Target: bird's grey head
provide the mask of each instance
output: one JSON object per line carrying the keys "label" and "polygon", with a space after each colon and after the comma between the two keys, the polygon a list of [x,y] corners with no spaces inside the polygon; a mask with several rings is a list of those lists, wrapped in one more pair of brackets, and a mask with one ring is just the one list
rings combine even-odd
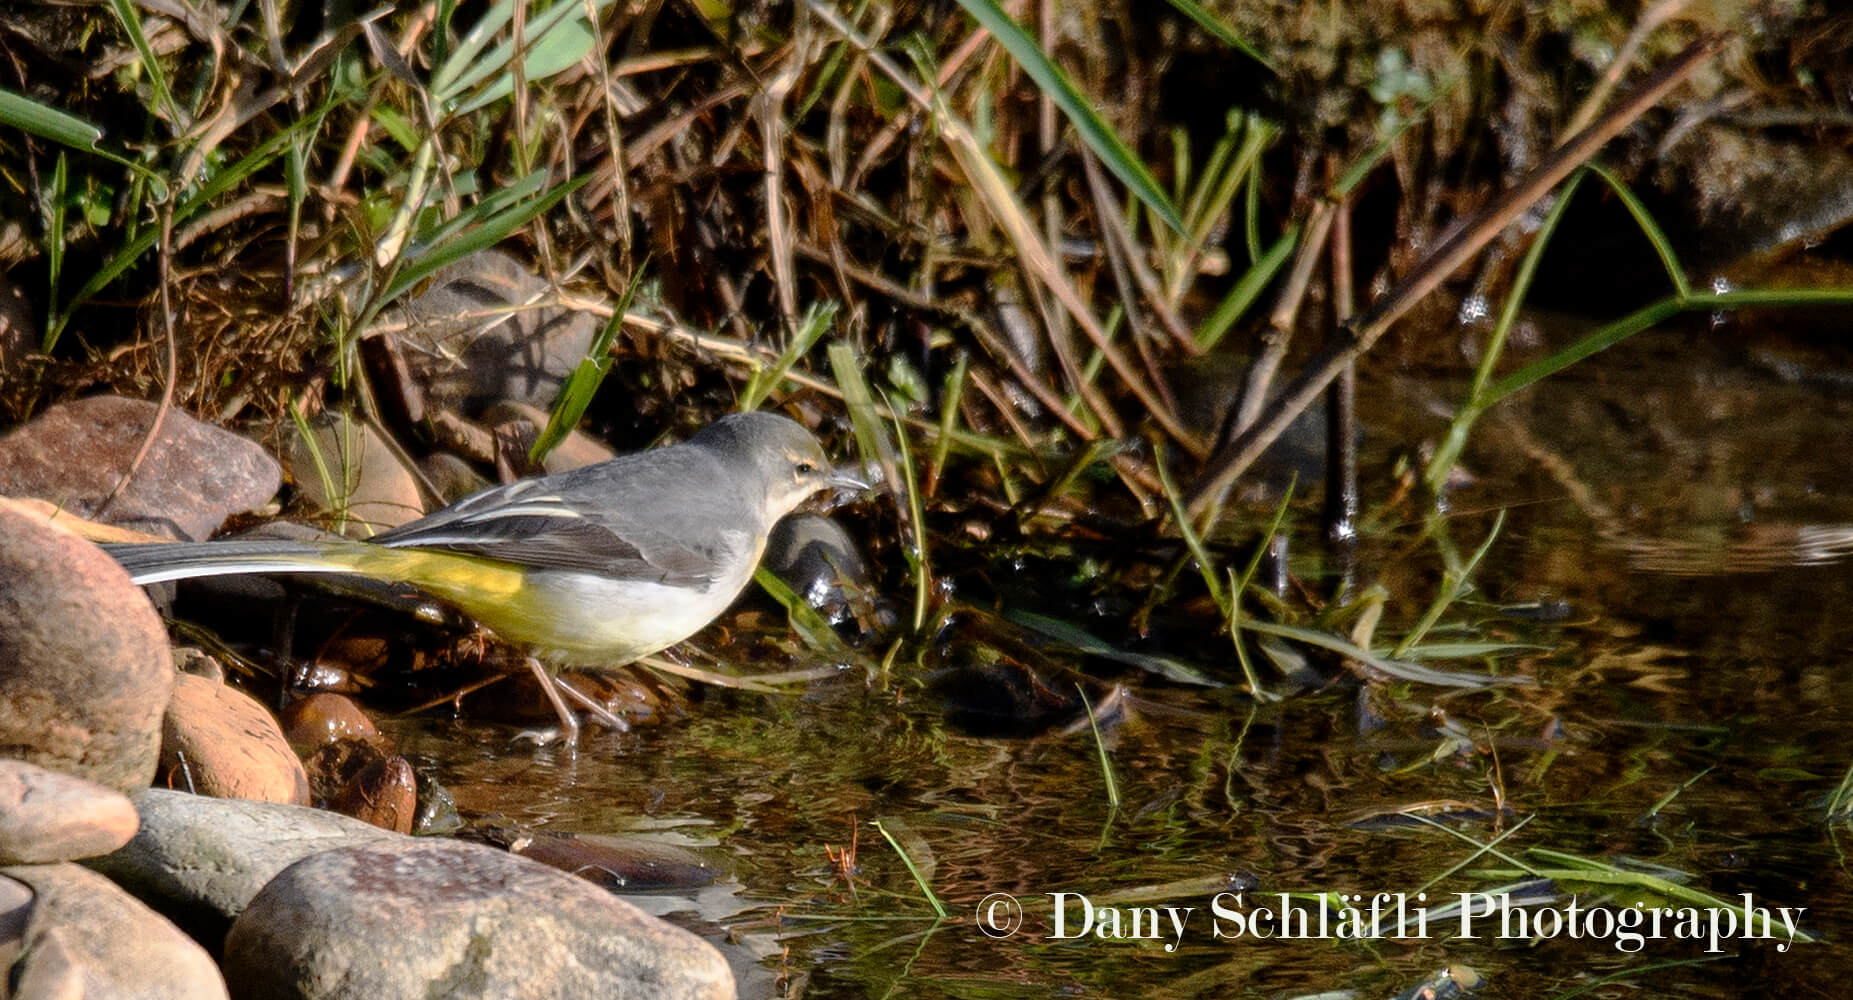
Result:
{"label": "bird's grey head", "polygon": [[731,463],[756,470],[763,479],[768,525],[792,511],[802,501],[827,487],[860,485],[853,480],[837,475],[821,445],[809,431],[795,421],[773,413],[757,412],[724,416],[689,440],[722,455]]}

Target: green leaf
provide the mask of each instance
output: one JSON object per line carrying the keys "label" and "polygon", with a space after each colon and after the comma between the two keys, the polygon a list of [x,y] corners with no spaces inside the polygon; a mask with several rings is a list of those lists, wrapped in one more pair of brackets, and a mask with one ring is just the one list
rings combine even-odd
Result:
{"label": "green leaf", "polygon": [[1178,212],[1147,169],[1092,108],[1091,103],[1025,31],[992,0],[959,0],[960,5],[999,41],[1043,92],[1053,100],[1077,131],[1083,141],[1128,188],[1173,230],[1181,234],[1186,228]]}

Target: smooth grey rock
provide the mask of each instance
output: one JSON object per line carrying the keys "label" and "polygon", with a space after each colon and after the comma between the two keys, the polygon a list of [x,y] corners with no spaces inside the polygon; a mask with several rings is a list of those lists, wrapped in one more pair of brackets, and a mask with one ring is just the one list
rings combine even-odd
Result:
{"label": "smooth grey rock", "polygon": [[32,515],[0,508],[0,754],[89,779],[124,792],[147,786],[155,775],[162,715],[170,696],[174,674],[166,631],[142,590],[131,583],[127,573],[97,547]]}
{"label": "smooth grey rock", "polygon": [[125,489],[106,509],[102,506],[136,457],[159,408],[155,403],[122,397],[99,396],[58,404],[0,440],[0,495],[42,498],[89,519],[180,539],[199,540],[209,536],[229,516],[268,502],[281,484],[280,466],[260,446],[234,433],[204,423],[178,410],[170,410],[162,419],[160,432]]}
{"label": "smooth grey rock", "polygon": [[384,316],[377,327],[399,340],[409,373],[423,388],[431,405],[474,413],[497,400],[509,399],[549,410],[564,380],[585,356],[599,330],[599,319],[581,310],[529,305],[550,293],[549,285],[508,253],[486,249],[439,271],[426,290]]}
{"label": "smooth grey rock", "polygon": [[88,780],[18,760],[0,759],[0,864],[29,864],[77,860],[110,853],[129,843],[140,823],[134,806],[123,793]]}
{"label": "smooth grey rock", "polygon": [[124,849],[85,863],[164,913],[203,942],[220,940],[231,921],[273,876],[300,859],[329,848],[390,838],[395,835],[356,819],[302,806],[208,797],[157,788],[145,790],[134,799],[141,816],[141,828]]}
{"label": "smooth grey rock", "polygon": [[647,915],[581,879],[487,847],[451,841],[403,840],[322,851],[282,871],[239,915],[225,941],[225,974],[243,997],[373,1000],[378,997],[440,996],[518,998],[733,998],[733,975],[718,950],[692,934]]}
{"label": "smooth grey rock", "polygon": [[227,997],[225,984],[209,954],[166,920],[101,876],[73,864],[0,867],[0,876],[28,887],[33,895],[20,943],[22,952],[9,973],[22,987],[19,995],[166,1000],[210,1000]]}

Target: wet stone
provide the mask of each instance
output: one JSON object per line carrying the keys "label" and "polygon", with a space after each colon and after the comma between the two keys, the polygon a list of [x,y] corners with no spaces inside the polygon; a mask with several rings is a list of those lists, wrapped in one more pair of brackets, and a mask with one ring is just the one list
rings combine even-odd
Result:
{"label": "wet stone", "polygon": [[273,803],[211,798],[163,789],[147,789],[134,798],[142,826],[124,849],[85,863],[172,918],[200,940],[221,939],[230,922],[273,876],[297,861],[321,850],[391,838],[395,835],[361,821],[322,810]]}
{"label": "wet stone", "polygon": [[545,831],[512,839],[508,849],[520,855],[576,875],[607,889],[629,891],[688,890],[713,884],[723,873],[702,854],[686,847],[635,837]]}
{"label": "wet stone", "polygon": [[117,564],[93,545],[30,515],[0,508],[0,754],[83,777],[126,793],[148,785],[156,770],[162,714],[168,702],[174,675],[165,629],[143,593]]}
{"label": "wet stone", "polygon": [[894,624],[895,617],[891,609],[884,606],[859,546],[839,523],[827,516],[813,513],[796,513],[776,523],[769,537],[763,564],[833,625],[851,634],[870,638]]}
{"label": "wet stone", "polygon": [[23,761],[0,759],[0,864],[43,863],[84,859],[113,852],[129,842],[140,823],[131,801],[120,792],[76,776],[48,770]]}
{"label": "wet stone", "polygon": [[119,397],[99,396],[56,405],[0,440],[0,495],[42,498],[89,519],[177,539],[201,540],[209,536],[230,516],[266,503],[275,494],[282,480],[278,464],[258,444],[174,410],[165,413],[157,439],[139,463],[128,485],[105,510],[102,506],[140,451],[159,406],[155,403]]}
{"label": "wet stone", "polygon": [[343,695],[329,692],[318,692],[291,702],[283,711],[282,728],[290,744],[298,748],[311,749],[344,740],[357,740],[370,743],[378,740],[380,735],[374,723],[352,700]]}
{"label": "wet stone", "polygon": [[734,997],[733,975],[718,951],[692,934],[651,917],[581,879],[487,847],[452,841],[406,840],[323,851],[282,871],[241,913],[226,938],[225,971],[242,996],[367,999],[394,996],[595,997]]}
{"label": "wet stone", "polygon": [[161,755],[162,784],[210,796],[299,804],[309,802],[309,786],[304,770],[271,714],[255,699],[224,684],[191,674],[178,674],[164,722]]}
{"label": "wet stone", "polygon": [[417,811],[417,778],[411,765],[404,757],[394,754],[371,762],[357,773],[330,805],[334,810],[381,828],[407,834],[412,832]]}
{"label": "wet stone", "polygon": [[[0,867],[0,885],[24,886],[32,895],[22,920],[9,919],[23,908],[15,906],[0,916],[0,925],[20,928],[19,955],[9,971],[14,997],[132,997],[144,1000],[210,1000],[227,996],[225,984],[208,953],[176,927],[100,875],[73,864]],[[19,897],[11,887],[0,895],[0,906]]]}

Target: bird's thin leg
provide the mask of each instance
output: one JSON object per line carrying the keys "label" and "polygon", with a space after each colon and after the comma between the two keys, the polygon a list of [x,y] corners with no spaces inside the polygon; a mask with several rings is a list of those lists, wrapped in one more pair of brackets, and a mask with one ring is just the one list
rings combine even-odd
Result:
{"label": "bird's thin leg", "polygon": [[541,689],[548,699],[562,723],[564,743],[570,749],[576,752],[580,727],[579,722],[562,699],[560,695],[554,678],[537,658],[529,656],[526,663],[540,683]]}
{"label": "bird's thin leg", "polygon": [[553,677],[553,682],[557,687],[558,691],[568,699],[575,702],[593,716],[613,730],[619,732],[627,732],[629,727],[626,721],[592,698],[584,694],[560,677]]}

